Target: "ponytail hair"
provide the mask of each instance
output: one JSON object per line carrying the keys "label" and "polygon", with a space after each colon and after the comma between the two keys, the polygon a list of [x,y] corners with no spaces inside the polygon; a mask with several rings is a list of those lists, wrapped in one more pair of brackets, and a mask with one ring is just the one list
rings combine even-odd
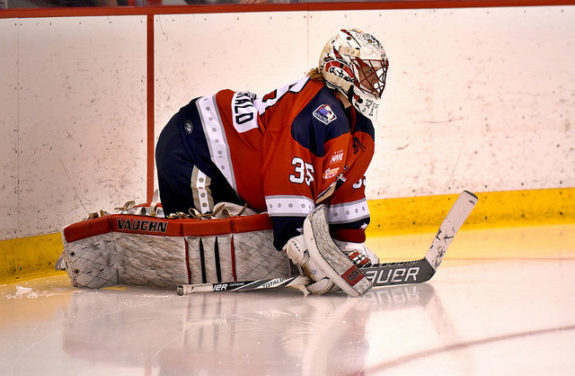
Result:
{"label": "ponytail hair", "polygon": [[311,80],[323,82],[325,81],[321,72],[319,68],[315,67],[317,68],[313,68],[308,71],[307,75]]}

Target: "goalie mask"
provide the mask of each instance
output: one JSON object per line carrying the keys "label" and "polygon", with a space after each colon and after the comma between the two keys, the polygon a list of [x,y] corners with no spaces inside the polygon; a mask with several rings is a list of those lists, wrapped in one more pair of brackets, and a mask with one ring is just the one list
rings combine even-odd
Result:
{"label": "goalie mask", "polygon": [[342,29],[338,34],[327,42],[320,57],[319,68],[328,87],[339,91],[345,95],[359,112],[373,121],[377,116],[378,102],[384,90],[389,62],[384,49],[380,42],[373,36],[356,29]]}

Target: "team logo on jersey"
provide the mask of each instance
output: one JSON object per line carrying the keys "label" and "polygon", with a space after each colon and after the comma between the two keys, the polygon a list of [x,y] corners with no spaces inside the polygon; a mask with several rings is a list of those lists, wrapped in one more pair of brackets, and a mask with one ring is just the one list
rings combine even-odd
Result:
{"label": "team logo on jersey", "polygon": [[332,178],[336,176],[339,172],[339,167],[335,167],[337,168],[329,168],[324,171],[323,175],[323,179],[327,180]]}
{"label": "team logo on jersey", "polygon": [[338,163],[343,161],[344,153],[344,151],[342,150],[338,150],[340,151],[335,152],[332,156],[329,163],[331,164]]}
{"label": "team logo on jersey", "polygon": [[321,104],[313,113],[313,116],[320,121],[326,125],[327,125],[336,119],[337,119],[337,117],[334,112],[329,105],[325,104]]}

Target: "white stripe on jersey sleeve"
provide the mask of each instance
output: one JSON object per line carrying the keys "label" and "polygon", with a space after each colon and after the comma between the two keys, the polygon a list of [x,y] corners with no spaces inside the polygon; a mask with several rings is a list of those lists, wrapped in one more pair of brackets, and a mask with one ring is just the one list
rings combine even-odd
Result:
{"label": "white stripe on jersey sleeve", "polygon": [[332,205],[328,206],[327,216],[329,224],[337,224],[348,223],[358,221],[369,217],[369,211],[366,199],[363,199],[358,201],[340,204]]}
{"label": "white stripe on jersey sleeve", "polygon": [[263,97],[259,97],[254,100],[254,104],[258,111],[260,115],[263,115],[266,109],[276,104],[285,94],[289,92],[294,93],[298,93],[304,88],[306,83],[309,81],[309,77],[305,76],[299,80],[294,83],[284,86],[275,90],[275,96],[264,101]]}
{"label": "white stripe on jersey sleeve", "polygon": [[292,216],[305,217],[312,211],[315,206],[313,200],[305,196],[291,196],[285,195],[279,196],[266,196],[265,200],[267,207],[269,217],[279,216],[294,217]]}
{"label": "white stripe on jersey sleeve", "polygon": [[197,104],[199,114],[204,132],[208,145],[211,159],[221,172],[234,190],[237,191],[232,162],[228,144],[224,129],[214,96],[207,96],[198,99]]}

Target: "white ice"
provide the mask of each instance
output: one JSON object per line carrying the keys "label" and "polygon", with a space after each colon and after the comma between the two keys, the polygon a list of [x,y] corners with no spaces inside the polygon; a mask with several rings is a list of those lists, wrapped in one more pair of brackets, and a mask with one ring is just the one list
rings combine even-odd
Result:
{"label": "white ice", "polygon": [[[464,231],[454,241],[443,264],[429,283],[376,289],[360,298],[349,298],[343,295],[305,297],[297,291],[226,292],[177,297],[175,291],[122,287],[94,291],[71,288],[66,274],[0,286],[0,375],[115,375],[381,375],[575,375],[575,225],[564,225]],[[431,234],[370,239],[370,245],[384,258],[422,256]]]}

